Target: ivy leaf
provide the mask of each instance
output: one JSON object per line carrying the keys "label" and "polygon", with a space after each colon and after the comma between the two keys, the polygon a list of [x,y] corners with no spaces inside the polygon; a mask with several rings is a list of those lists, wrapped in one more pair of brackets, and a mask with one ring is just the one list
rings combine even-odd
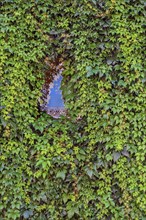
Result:
{"label": "ivy leaf", "polygon": [[56,177],[59,178],[60,178],[64,180],[65,178],[66,170],[64,170],[57,172],[57,173]]}
{"label": "ivy leaf", "polygon": [[72,207],[68,212],[68,218],[70,219],[74,216],[75,212],[77,215],[79,212],[78,207]]}
{"label": "ivy leaf", "polygon": [[1,122],[4,127],[6,127],[7,124],[5,120],[3,119],[1,119]]}
{"label": "ivy leaf", "polygon": [[74,209],[72,209],[68,211],[68,217],[70,220],[73,216],[75,212],[74,213]]}
{"label": "ivy leaf", "polygon": [[126,147],[122,152],[123,155],[129,158],[129,153],[126,149]]}
{"label": "ivy leaf", "polygon": [[86,69],[87,73],[87,77],[89,77],[93,75],[94,73],[91,66],[87,66]]}
{"label": "ivy leaf", "polygon": [[115,163],[119,158],[120,158],[121,154],[122,153],[116,152],[113,153],[113,159]]}
{"label": "ivy leaf", "polygon": [[26,219],[27,219],[31,216],[33,215],[33,211],[31,210],[27,210],[23,213],[23,217]]}
{"label": "ivy leaf", "polygon": [[93,172],[93,170],[89,169],[86,170],[88,176],[91,178],[92,178]]}
{"label": "ivy leaf", "polygon": [[68,194],[63,194],[63,202],[66,203],[67,202],[69,198],[68,199]]}
{"label": "ivy leaf", "polygon": [[96,0],[92,0],[92,1],[96,6]]}

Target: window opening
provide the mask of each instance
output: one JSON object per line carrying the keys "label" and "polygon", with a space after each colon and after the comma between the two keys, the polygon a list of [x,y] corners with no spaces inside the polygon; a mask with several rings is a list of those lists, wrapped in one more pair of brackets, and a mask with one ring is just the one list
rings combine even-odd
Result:
{"label": "window opening", "polygon": [[54,118],[58,118],[62,115],[66,115],[66,111],[63,97],[61,87],[61,83],[63,78],[62,74],[63,68],[63,63],[60,59],[56,59],[56,61],[51,63],[46,59],[45,61],[48,66],[49,64],[49,70],[46,71],[45,76],[45,83],[43,86],[42,92],[43,94],[41,99],[42,99],[43,104],[40,104],[41,109],[42,111],[46,111],[46,113],[50,115]]}

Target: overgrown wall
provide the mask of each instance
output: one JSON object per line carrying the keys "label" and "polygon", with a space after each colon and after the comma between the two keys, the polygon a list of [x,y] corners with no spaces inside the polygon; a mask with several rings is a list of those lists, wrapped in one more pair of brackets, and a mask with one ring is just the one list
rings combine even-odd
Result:
{"label": "overgrown wall", "polygon": [[[0,21],[1,30],[0,63],[1,104],[0,157],[0,219],[5,220],[17,219],[46,220],[76,219],[95,220],[146,220],[146,180],[145,151],[146,141],[145,137],[146,129],[146,99],[145,76],[146,72],[145,65],[146,38],[145,27],[145,0],[117,0],[98,1],[84,0],[80,1],[62,0],[34,0],[29,1],[19,0],[1,0],[0,4],[1,8]],[[57,57],[61,57],[64,67],[62,89],[69,116],[55,119],[45,113],[40,111],[38,107],[38,100],[41,95],[41,89],[44,83],[44,73],[50,69],[44,60],[48,59],[53,62]]]}

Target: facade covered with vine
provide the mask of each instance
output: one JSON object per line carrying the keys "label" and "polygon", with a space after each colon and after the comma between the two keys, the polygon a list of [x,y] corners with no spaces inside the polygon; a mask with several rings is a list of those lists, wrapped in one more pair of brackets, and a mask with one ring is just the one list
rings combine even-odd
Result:
{"label": "facade covered with vine", "polygon": [[[120,220],[144,220],[146,216],[146,181],[145,150],[146,142],[145,138],[146,128],[146,70],[145,53],[146,49],[145,16],[145,0],[139,0],[93,0],[72,1],[58,0],[0,0],[0,24],[1,28],[0,65],[0,165],[0,219],[59,220],[63,219]],[[41,109],[42,90],[45,84],[49,86],[53,77],[55,65],[62,62],[63,65],[61,89],[67,113],[57,118],[51,116]]]}

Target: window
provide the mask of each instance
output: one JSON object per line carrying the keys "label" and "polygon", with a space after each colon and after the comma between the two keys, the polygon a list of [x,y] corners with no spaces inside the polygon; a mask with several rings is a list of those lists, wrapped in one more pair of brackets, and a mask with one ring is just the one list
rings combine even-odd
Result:
{"label": "window", "polygon": [[41,104],[41,110],[45,111],[54,118],[58,118],[62,115],[65,115],[66,113],[65,106],[62,94],[61,87],[62,78],[63,64],[58,58],[56,61],[56,62],[51,63],[49,66],[50,66],[49,71],[46,72],[45,77],[45,83],[42,90],[43,95],[42,98],[43,104]]}

